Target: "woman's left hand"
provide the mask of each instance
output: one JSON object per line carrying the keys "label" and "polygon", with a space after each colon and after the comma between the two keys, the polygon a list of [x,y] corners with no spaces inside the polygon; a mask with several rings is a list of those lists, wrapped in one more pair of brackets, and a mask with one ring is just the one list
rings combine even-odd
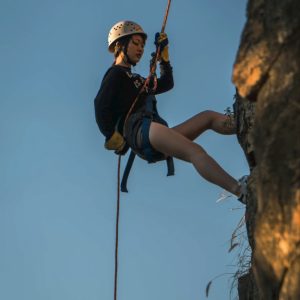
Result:
{"label": "woman's left hand", "polygon": [[164,60],[162,61],[167,62],[169,61],[168,44],[168,37],[166,33],[161,33],[157,32],[155,36],[155,43],[156,47],[160,47],[160,60]]}

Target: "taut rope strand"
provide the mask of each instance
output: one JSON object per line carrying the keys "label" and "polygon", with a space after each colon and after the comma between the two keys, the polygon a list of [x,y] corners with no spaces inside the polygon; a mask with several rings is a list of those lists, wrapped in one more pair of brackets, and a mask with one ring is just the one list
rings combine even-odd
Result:
{"label": "taut rope strand", "polygon": [[116,224],[116,233],[115,238],[116,236],[115,245],[115,265],[114,284],[114,300],[117,300],[117,289],[118,269],[118,243],[119,229],[119,225],[120,205],[120,173],[121,159],[121,155],[119,155],[118,162],[118,175],[117,185],[118,183],[117,190],[117,205]]}
{"label": "taut rope strand", "polygon": [[[149,82],[151,77],[155,74],[157,65],[157,63],[160,53],[160,47],[157,47],[154,61],[150,68],[150,73],[145,81],[144,85],[143,86],[140,90],[137,96],[133,102],[126,116],[124,123],[124,127],[126,127],[126,125],[127,121],[133,110],[140,96],[145,90]],[[166,24],[168,17],[171,1],[172,0],[168,0],[168,3],[166,11],[164,18],[162,27],[161,32],[164,32],[166,25]]]}

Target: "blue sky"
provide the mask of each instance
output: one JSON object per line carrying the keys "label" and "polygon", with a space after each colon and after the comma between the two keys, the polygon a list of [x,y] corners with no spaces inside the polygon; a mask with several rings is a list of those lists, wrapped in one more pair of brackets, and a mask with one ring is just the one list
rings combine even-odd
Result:
{"label": "blue sky", "polygon": [[[107,0],[68,1],[0,0],[0,83],[0,167],[0,300],[113,300],[114,249],[117,169],[117,157],[103,148],[104,139],[100,134],[94,118],[93,101],[104,73],[113,61],[107,50],[107,34],[112,25],[120,20],[129,19],[140,23],[149,36],[143,60],[134,70],[147,76],[149,56],[154,49],[153,40],[155,32],[160,30],[167,1]],[[236,252],[228,253],[230,236],[245,211],[233,197],[225,203],[215,203],[222,189],[203,180],[189,164],[175,160],[176,176],[167,178],[165,163],[151,165],[137,158],[128,182],[129,194],[121,194],[119,266],[119,300],[166,300],[205,299],[205,286],[213,277],[223,273],[235,273]],[[173,0],[166,30],[169,36],[171,62],[174,68],[175,86],[173,90],[158,97],[158,107],[161,115],[173,126],[203,110],[210,109],[222,112],[233,103],[234,87],[231,82],[232,68],[245,18],[246,0],[221,1],[195,0],[177,1]],[[221,136],[208,131],[197,140],[230,174],[237,178],[248,173],[247,164],[235,136]],[[229,299],[230,279],[230,274],[213,282],[209,299]]]}

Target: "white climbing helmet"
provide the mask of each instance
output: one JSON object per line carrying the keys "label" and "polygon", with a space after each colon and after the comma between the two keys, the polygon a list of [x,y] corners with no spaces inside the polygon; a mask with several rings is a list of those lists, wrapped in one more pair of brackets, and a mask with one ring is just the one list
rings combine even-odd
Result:
{"label": "white climbing helmet", "polygon": [[108,35],[108,49],[110,52],[114,52],[113,45],[114,47],[114,42],[115,42],[120,38],[126,36],[137,34],[140,34],[147,38],[147,34],[143,31],[142,27],[136,23],[132,21],[121,21],[115,24],[111,29]]}

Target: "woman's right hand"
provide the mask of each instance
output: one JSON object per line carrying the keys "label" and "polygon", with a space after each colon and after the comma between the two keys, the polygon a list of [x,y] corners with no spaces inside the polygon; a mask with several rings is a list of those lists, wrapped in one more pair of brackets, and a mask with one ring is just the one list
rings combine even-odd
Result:
{"label": "woman's right hand", "polygon": [[105,142],[105,148],[108,150],[114,150],[118,153],[121,153],[124,148],[125,148],[126,144],[126,142],[122,135],[117,131],[115,131],[111,137]]}

